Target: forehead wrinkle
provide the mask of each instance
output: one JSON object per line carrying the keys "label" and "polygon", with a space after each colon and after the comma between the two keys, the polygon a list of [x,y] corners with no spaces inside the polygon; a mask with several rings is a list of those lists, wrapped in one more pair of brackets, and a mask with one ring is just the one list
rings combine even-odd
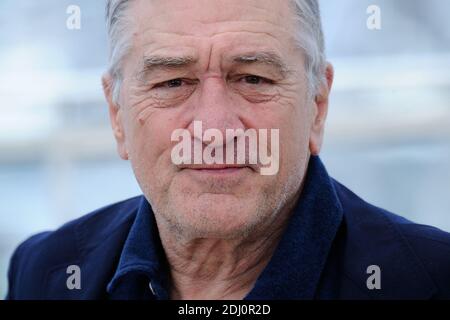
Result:
{"label": "forehead wrinkle", "polygon": [[[226,3],[226,5],[216,2],[219,6],[211,6],[210,10],[206,11],[202,14],[198,12],[198,7],[187,1],[181,1],[177,3],[163,1],[164,6],[158,6],[149,10],[148,5],[140,10],[134,9],[140,26],[141,32],[145,32],[148,28],[163,29],[167,31],[181,35],[189,34],[189,26],[197,25],[196,30],[208,33],[208,26],[220,25],[224,23],[229,24],[240,24],[245,23],[256,24],[255,30],[260,30],[262,24],[271,26],[268,30],[277,29],[286,30],[291,19],[286,19],[286,16],[290,14],[294,17],[291,10],[291,5],[289,0],[287,6],[261,5],[261,1],[256,1],[248,3],[237,1],[237,3]],[[205,1],[203,5],[199,2],[202,8],[209,5],[209,1]],[[241,13],[240,17],[236,18],[236,9]],[[185,21],[180,25],[180,19]],[[162,22],[162,25],[157,22]]]}

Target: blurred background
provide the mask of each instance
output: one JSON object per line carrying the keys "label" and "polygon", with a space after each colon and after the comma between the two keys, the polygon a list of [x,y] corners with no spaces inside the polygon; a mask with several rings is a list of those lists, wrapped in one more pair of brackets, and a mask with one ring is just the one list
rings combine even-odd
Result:
{"label": "blurred background", "polygon": [[[100,78],[107,62],[107,47],[104,23],[104,0],[1,0],[0,5],[0,298],[4,297],[7,290],[6,274],[10,256],[15,247],[31,234],[51,229],[100,207],[141,193],[128,163],[120,160],[116,153],[113,137],[109,127],[107,107],[102,94]],[[336,76],[322,158],[330,174],[368,201],[420,223],[430,224],[450,232],[450,18],[450,0],[335,0],[321,2],[328,58],[334,64]],[[370,4],[381,8],[381,30],[368,30],[366,23],[370,15],[365,12]],[[66,11],[69,5],[77,5],[81,10],[81,29],[67,29],[66,21],[70,15]]]}

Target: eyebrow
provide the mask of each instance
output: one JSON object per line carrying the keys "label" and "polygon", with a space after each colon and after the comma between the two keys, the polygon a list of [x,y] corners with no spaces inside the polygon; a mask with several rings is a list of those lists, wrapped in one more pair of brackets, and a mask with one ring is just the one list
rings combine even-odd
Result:
{"label": "eyebrow", "polygon": [[254,52],[256,53],[251,53],[233,56],[231,59],[232,62],[240,64],[264,64],[275,67],[279,72],[283,76],[287,74],[289,70],[287,66],[278,54],[271,52]]}
{"label": "eyebrow", "polygon": [[[168,56],[153,55],[149,56],[144,56],[141,71],[138,73],[141,75],[148,74],[159,69],[180,69],[196,63],[198,60],[191,56]],[[287,74],[289,70],[286,64],[282,60],[280,56],[272,52],[256,52],[252,53],[249,53],[232,56],[230,60],[234,63],[241,64],[264,64],[275,67],[279,73],[283,76]]]}
{"label": "eyebrow", "polygon": [[193,64],[197,62],[195,58],[191,56],[167,56],[154,55],[150,56],[144,56],[141,70],[138,74],[148,74],[156,70],[161,69],[174,69],[183,68]]}

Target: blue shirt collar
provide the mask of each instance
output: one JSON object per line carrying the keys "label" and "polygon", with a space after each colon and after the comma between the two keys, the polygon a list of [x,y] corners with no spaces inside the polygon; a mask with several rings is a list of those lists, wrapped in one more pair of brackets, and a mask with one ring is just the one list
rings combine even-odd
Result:
{"label": "blue shirt collar", "polygon": [[[295,208],[290,221],[271,260],[259,277],[254,287],[246,298],[250,300],[259,299],[313,299],[330,250],[343,216],[343,210],[333,186],[332,180],[328,175],[319,157],[311,156],[301,196]],[[122,299],[169,299],[169,269],[161,243],[152,210],[147,200],[143,196],[140,206],[122,251],[117,269],[106,289],[111,298]]]}

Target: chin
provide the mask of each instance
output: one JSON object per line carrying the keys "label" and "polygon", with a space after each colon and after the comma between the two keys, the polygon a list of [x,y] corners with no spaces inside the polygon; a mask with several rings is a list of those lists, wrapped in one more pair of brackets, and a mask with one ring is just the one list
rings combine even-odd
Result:
{"label": "chin", "polygon": [[[228,239],[239,238],[246,235],[259,225],[260,220],[259,209],[252,205],[253,201],[242,201],[242,199],[230,199],[230,197],[221,197],[218,195],[212,195],[215,197],[204,197],[204,199],[199,199],[193,203],[185,202],[183,207],[179,209],[180,215],[177,220],[180,226],[184,227],[189,234],[193,237],[200,238],[215,238]],[[214,202],[210,201],[211,198],[217,198]]]}

